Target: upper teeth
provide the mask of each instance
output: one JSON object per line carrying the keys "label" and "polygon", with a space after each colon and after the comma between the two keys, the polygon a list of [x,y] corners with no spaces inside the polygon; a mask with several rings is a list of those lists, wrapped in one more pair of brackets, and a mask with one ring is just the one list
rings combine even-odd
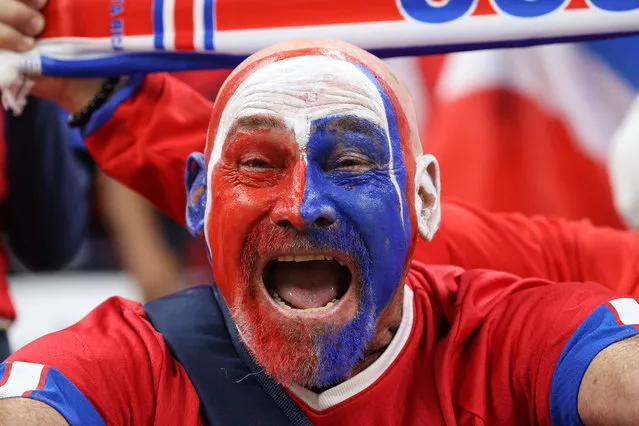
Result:
{"label": "upper teeth", "polygon": [[307,255],[305,256],[283,256],[277,257],[277,260],[281,262],[302,262],[306,261],[325,260],[333,260],[333,256],[317,255]]}

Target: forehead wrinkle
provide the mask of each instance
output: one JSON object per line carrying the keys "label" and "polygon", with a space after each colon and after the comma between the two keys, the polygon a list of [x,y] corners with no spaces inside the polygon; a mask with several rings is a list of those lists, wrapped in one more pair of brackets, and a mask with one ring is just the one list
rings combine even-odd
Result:
{"label": "forehead wrinkle", "polygon": [[289,107],[296,110],[289,111],[293,113],[300,108],[311,111],[329,106],[334,107],[338,105],[343,106],[360,107],[364,110],[368,110],[377,114],[382,113],[376,108],[372,110],[370,98],[366,93],[362,93],[361,89],[353,88],[353,89],[341,86],[339,92],[335,94],[335,88],[330,89],[321,87],[315,87],[310,91],[296,88],[278,90],[277,95],[265,100],[265,92],[257,91],[245,95],[238,107],[238,112],[241,116],[245,109],[256,108],[261,108],[266,109],[276,106],[285,108]]}

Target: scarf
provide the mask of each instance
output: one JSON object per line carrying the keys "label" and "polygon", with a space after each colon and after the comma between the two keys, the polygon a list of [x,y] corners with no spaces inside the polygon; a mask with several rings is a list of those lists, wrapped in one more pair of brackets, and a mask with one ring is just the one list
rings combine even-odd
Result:
{"label": "scarf", "polygon": [[66,77],[104,77],[134,73],[225,68],[233,67],[257,50],[286,39],[305,37],[318,37],[338,39],[357,45],[383,58],[504,47],[517,47],[639,33],[639,0],[276,0],[51,0],[43,10],[48,25],[32,50],[22,54],[0,50],[0,87],[4,107],[19,113],[33,84],[29,77],[41,74]]}

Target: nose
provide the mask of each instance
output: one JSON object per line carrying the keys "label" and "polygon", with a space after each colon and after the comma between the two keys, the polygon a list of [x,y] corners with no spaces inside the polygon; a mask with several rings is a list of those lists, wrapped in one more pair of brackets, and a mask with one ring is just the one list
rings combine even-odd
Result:
{"label": "nose", "polygon": [[286,228],[294,228],[301,231],[305,229],[306,226],[301,216],[299,208],[299,204],[290,198],[288,198],[279,202],[271,212],[271,220],[275,225]]}
{"label": "nose", "polygon": [[294,170],[288,191],[280,197],[271,212],[271,221],[278,226],[288,228],[294,228],[301,231],[315,227],[329,227],[337,221],[337,213],[330,199],[325,192],[325,187],[320,176],[318,176],[319,172],[312,167],[308,169],[305,161],[300,161]]}
{"label": "nose", "polygon": [[331,204],[329,200],[321,197],[321,195],[313,196],[308,193],[305,200],[301,207],[301,215],[305,223],[310,226],[323,227],[328,227],[337,221],[337,215],[335,209]]}
{"label": "nose", "polygon": [[275,225],[288,228],[294,228],[301,231],[305,229],[305,224],[301,214],[301,206],[303,201],[305,186],[305,180],[306,165],[303,157],[302,156],[294,167],[290,178],[285,185],[282,186],[282,191],[279,195],[276,203],[271,211],[270,218]]}
{"label": "nose", "polygon": [[299,208],[299,204],[289,198],[285,203],[280,202],[271,212],[271,220],[278,226],[288,228],[294,228],[301,231],[313,227],[328,227],[337,221],[337,215],[335,209],[326,201],[322,202],[318,200],[311,202],[305,199]]}
{"label": "nose", "polygon": [[329,184],[323,179],[320,171],[315,168],[311,168],[307,174],[307,184],[305,190],[303,202],[300,207],[301,217],[308,226],[323,227],[327,227],[333,224],[337,221],[337,213],[330,196]]}

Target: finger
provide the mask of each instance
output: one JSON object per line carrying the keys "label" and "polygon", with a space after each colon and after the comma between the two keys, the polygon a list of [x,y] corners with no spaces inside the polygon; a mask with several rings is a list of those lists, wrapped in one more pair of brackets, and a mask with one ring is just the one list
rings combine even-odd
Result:
{"label": "finger", "polygon": [[40,10],[47,4],[47,0],[19,0],[23,3],[36,10]]}
{"label": "finger", "polygon": [[26,36],[6,25],[0,23],[0,49],[4,49],[21,52],[31,49],[34,46],[35,40],[31,37]]}
{"label": "finger", "polygon": [[30,78],[26,77],[22,83],[21,87],[17,93],[17,98],[24,101],[24,104],[20,106],[23,108],[26,104],[26,99],[29,94],[33,88],[35,84],[34,80]]}
{"label": "finger", "polygon": [[0,10],[0,22],[27,36],[34,36],[38,34],[43,30],[45,22],[41,13],[24,3],[14,0],[2,0]]}

